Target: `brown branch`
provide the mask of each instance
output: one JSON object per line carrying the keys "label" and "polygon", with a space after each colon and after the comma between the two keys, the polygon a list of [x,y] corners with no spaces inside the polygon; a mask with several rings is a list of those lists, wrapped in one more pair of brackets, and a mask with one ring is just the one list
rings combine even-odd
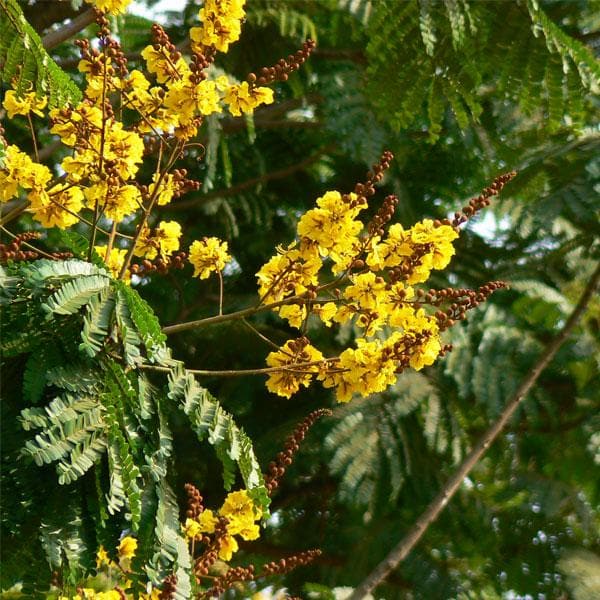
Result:
{"label": "brown branch", "polygon": [[160,208],[170,211],[180,211],[204,204],[209,201],[215,198],[222,198],[235,195],[247,189],[273,180],[285,178],[298,171],[304,170],[310,165],[318,160],[323,155],[335,148],[335,144],[331,144],[326,146],[313,155],[293,165],[252,178],[225,189],[212,191],[190,200],[178,202]]}
{"label": "brown branch", "polygon": [[43,32],[53,25],[75,17],[85,11],[89,7],[85,6],[79,9],[74,9],[70,1],[60,0],[39,0],[31,4],[27,4],[22,7],[24,15],[28,22],[41,37]]}
{"label": "brown branch", "polygon": [[437,518],[458,490],[461,484],[505,427],[529,391],[565,341],[586,309],[600,281],[600,263],[599,263],[577,305],[559,334],[548,344],[529,374],[523,381],[496,422],[490,427],[447,483],[404,537],[354,591],[348,600],[361,600],[386,578],[407,556],[430,526]]}
{"label": "brown branch", "polygon": [[73,19],[58,29],[50,32],[42,38],[42,44],[46,50],[52,49],[73,36],[93,22],[95,21],[96,15],[94,8],[90,8]]}

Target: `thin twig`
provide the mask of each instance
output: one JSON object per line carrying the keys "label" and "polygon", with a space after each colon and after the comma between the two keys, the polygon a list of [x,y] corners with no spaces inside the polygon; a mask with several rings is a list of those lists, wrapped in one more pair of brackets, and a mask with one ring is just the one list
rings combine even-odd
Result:
{"label": "thin twig", "polygon": [[34,152],[34,157],[36,162],[40,162],[38,147],[37,140],[33,123],[31,116],[31,113],[27,113],[27,118],[29,126],[31,133]]}
{"label": "thin twig", "polygon": [[249,323],[246,319],[242,319],[242,323],[246,326],[255,334],[268,345],[278,351],[282,349],[271,340],[260,332],[259,330]]}
{"label": "thin twig", "polygon": [[[308,301],[305,295],[295,295],[284,299],[267,304],[261,304],[234,312],[182,323],[167,326],[162,328],[162,332],[168,335],[179,332],[224,322],[243,319],[249,316],[262,312],[283,306],[293,304],[304,304]],[[345,274],[328,283],[321,286],[316,289],[318,293],[339,285],[345,280]],[[324,302],[329,301],[326,299],[317,299],[312,302]]]}
{"label": "thin twig", "polygon": [[527,394],[568,337],[585,310],[600,282],[600,263],[599,263],[574,310],[558,335],[548,344],[529,374],[522,382],[498,419],[492,425],[465,459],[454,474],[403,538],[389,553],[385,558],[349,596],[349,600],[361,600],[383,581],[407,556],[457,492],[465,478],[475,466],[508,423]]}
{"label": "thin twig", "polygon": [[[40,255],[50,259],[55,260],[55,257],[39,249],[24,241],[22,241],[21,244],[26,247]],[[17,239],[17,236],[11,232],[3,226],[0,226],[0,230],[7,234],[11,239]]]}
{"label": "thin twig", "polygon": [[[160,187],[165,176],[170,170],[176,161],[179,154],[182,148],[181,144],[176,144],[171,154],[163,171],[161,171],[157,180],[152,194],[148,201],[148,205],[144,212],[142,219],[138,226],[137,230],[132,243],[126,255],[118,277],[119,280],[124,278],[133,256],[138,242],[160,192]],[[162,156],[162,141],[161,143],[161,153],[159,153],[159,166]]]}
{"label": "thin twig", "polygon": [[[201,376],[236,377],[269,374],[280,372],[287,372],[303,374],[313,374],[316,372],[305,370],[309,367],[312,367],[326,363],[329,364],[339,361],[339,357],[333,357],[320,360],[279,366],[252,369],[232,370],[211,370],[185,369],[189,373]],[[148,364],[142,364],[137,367],[142,369],[169,373],[173,368]]]}
{"label": "thin twig", "polygon": [[224,291],[223,289],[224,285],[223,276],[221,270],[217,270],[217,273],[219,281],[219,315],[223,315],[223,299]]}

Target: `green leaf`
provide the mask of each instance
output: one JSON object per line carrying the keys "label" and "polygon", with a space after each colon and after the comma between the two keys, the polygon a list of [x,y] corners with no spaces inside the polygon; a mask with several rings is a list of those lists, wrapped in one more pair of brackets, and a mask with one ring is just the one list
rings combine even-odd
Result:
{"label": "green leaf", "polygon": [[216,447],[217,454],[223,463],[225,484],[231,486],[234,480],[233,463],[237,463],[246,488],[255,494],[264,510],[268,507],[268,500],[260,467],[254,453],[251,441],[242,429],[237,427],[231,415],[224,411],[216,399],[205,389],[198,384],[193,376],[180,365],[171,370],[169,377],[169,398],[180,403],[182,410],[188,417],[192,427],[201,441],[206,439]]}
{"label": "green leaf", "polygon": [[73,280],[66,283],[49,298],[46,302],[42,304],[42,308],[49,313],[50,318],[53,314],[66,315],[74,314],[79,311],[81,307],[90,302],[102,291],[108,292],[108,287],[111,281],[108,277],[100,275],[92,275],[88,276],[81,276]]}
{"label": "green leaf", "polygon": [[35,31],[27,22],[16,0],[0,0],[0,79],[4,82],[11,82],[18,95],[22,94],[33,89],[38,96],[47,95],[49,108],[62,108],[69,102],[77,103],[83,95],[67,74],[61,70],[44,49],[41,39]]}

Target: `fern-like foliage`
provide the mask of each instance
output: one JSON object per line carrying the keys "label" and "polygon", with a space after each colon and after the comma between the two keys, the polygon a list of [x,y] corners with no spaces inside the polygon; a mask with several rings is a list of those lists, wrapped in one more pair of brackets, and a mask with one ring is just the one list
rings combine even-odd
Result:
{"label": "fern-like foliage", "polygon": [[[127,527],[137,534],[140,545],[136,584],[142,585],[144,571],[157,586],[173,571],[177,577],[177,598],[190,597],[190,557],[180,530],[178,507],[169,483],[172,473],[171,405],[178,404],[199,439],[209,441],[223,464],[225,485],[231,489],[238,469],[244,484],[266,511],[268,504],[263,478],[250,440],[218,402],[178,363],[172,360],[158,321],[148,304],[130,287],[109,277],[104,268],[79,260],[57,261],[42,260],[27,264],[16,264],[0,271],[0,298],[10,334],[1,338],[4,360],[25,362],[21,394],[15,391],[3,404],[3,424],[8,424],[8,464],[18,464],[18,468],[2,470],[2,486],[19,492],[7,512],[2,532],[13,537],[26,529],[38,533],[50,564],[80,575],[91,566],[87,560],[100,544],[114,548],[118,532]],[[46,494],[62,494],[79,486],[89,488],[86,493],[73,496],[72,513],[60,515],[60,507],[53,507],[51,513],[34,500]],[[20,561],[1,582],[3,587],[28,578],[27,550],[12,547]],[[162,384],[154,385],[139,367],[144,363],[170,372],[168,386],[162,373]],[[55,526],[61,517],[72,529]],[[36,590],[36,581],[26,584]]]}
{"label": "fern-like foliage", "polygon": [[[414,475],[418,467],[419,456],[423,442],[437,452],[444,452],[449,448],[451,439],[460,440],[459,432],[460,426],[452,415],[445,414],[436,387],[421,373],[407,372],[400,377],[397,384],[388,393],[356,401],[336,411],[337,423],[325,438],[325,444],[331,453],[330,470],[341,478],[339,492],[341,499],[352,504],[367,506],[371,515],[376,509],[394,503],[397,499],[407,475]],[[425,441],[415,433],[414,417],[426,420],[424,425]],[[456,459],[460,458],[461,446],[453,449]]]}
{"label": "fern-like foliage", "polygon": [[308,15],[287,6],[274,6],[263,8],[255,8],[250,5],[248,13],[248,21],[258,26],[264,26],[271,23],[277,25],[280,35],[284,37],[292,37],[302,40],[309,38],[317,41],[317,30],[315,24]]}
{"label": "fern-like foliage", "polygon": [[169,399],[180,402],[183,411],[187,416],[200,441],[207,439],[215,448],[224,468],[223,478],[226,489],[230,489],[235,481],[234,465],[237,463],[245,485],[262,507],[266,509],[269,502],[258,462],[254,454],[250,440],[243,430],[237,427],[231,415],[227,413],[210,393],[199,385],[191,374],[181,367],[177,367],[171,372],[169,384]]}
{"label": "fern-like foliage", "polygon": [[0,0],[0,81],[12,85],[18,94],[34,90],[38,96],[47,95],[49,108],[62,107],[69,101],[76,102],[81,99],[81,92],[70,78],[52,59],[45,50],[37,33],[27,22],[16,0]]}
{"label": "fern-like foliage", "polygon": [[[580,127],[583,120],[584,107],[581,101],[581,89],[592,92],[598,89],[600,78],[600,66],[588,48],[562,31],[534,1],[507,3],[413,0],[399,4],[393,1],[378,2],[368,23],[370,39],[367,49],[369,61],[369,89],[374,102],[384,114],[391,115],[391,122],[398,129],[404,129],[420,121],[428,122],[430,141],[437,141],[448,106],[463,131],[473,122],[477,122],[482,112],[487,87],[515,100],[526,114],[545,108],[549,131],[556,131],[562,126]],[[421,112],[414,107],[423,107]]]}

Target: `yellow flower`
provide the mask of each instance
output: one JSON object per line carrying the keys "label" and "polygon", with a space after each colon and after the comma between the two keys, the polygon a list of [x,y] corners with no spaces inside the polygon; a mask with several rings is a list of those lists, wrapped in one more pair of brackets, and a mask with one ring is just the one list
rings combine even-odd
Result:
{"label": "yellow flower", "polygon": [[196,539],[200,538],[202,534],[202,530],[200,525],[198,521],[194,519],[187,518],[184,525],[182,527],[183,532],[185,536],[188,540]]}
{"label": "yellow flower", "polygon": [[119,187],[110,186],[105,182],[101,182],[86,189],[85,190],[86,206],[93,210],[97,203],[100,208],[104,208],[104,215],[108,218],[119,223],[125,217],[134,213],[140,208],[141,202],[141,195],[139,189],[132,185],[126,185]]}
{"label": "yellow flower", "polygon": [[42,95],[41,99],[37,97],[35,92],[28,92],[19,97],[13,89],[6,92],[3,105],[7,112],[9,119],[13,119],[15,115],[27,115],[31,112],[39,116],[44,116],[43,110],[47,104],[47,97]]}
{"label": "yellow flower", "polygon": [[217,522],[218,524],[218,519],[214,515],[213,510],[206,509],[201,513],[197,519],[200,527],[201,532],[211,534],[209,533],[214,533]]}
{"label": "yellow flower", "polygon": [[238,543],[232,535],[226,535],[220,538],[220,548],[218,554],[219,559],[226,561],[231,560],[232,556],[239,548]]}
{"label": "yellow flower", "polygon": [[119,558],[126,559],[130,559],[134,557],[138,544],[138,540],[130,536],[125,536],[121,541],[118,547],[118,552]]}
{"label": "yellow flower", "polygon": [[319,251],[322,256],[330,256],[334,263],[333,272],[337,274],[345,270],[356,256],[360,248],[359,234],[363,228],[363,224],[355,218],[366,205],[358,204],[356,194],[349,194],[346,201],[338,191],[329,191],[317,200],[317,208],[307,211],[299,221],[297,228],[298,235],[304,240],[317,245]]}
{"label": "yellow flower", "polygon": [[254,505],[246,490],[240,490],[235,492],[229,493],[220,510],[220,515],[228,519],[227,530],[230,535],[239,535],[246,540],[253,540],[259,538],[259,526],[254,522],[260,519],[261,515],[260,509]]}
{"label": "yellow flower", "polygon": [[325,326],[330,327],[336,314],[338,310],[337,305],[333,302],[328,302],[324,304],[317,304],[313,305],[312,309],[313,313],[319,317]]}
{"label": "yellow flower", "polygon": [[147,227],[142,231],[134,255],[144,257],[152,261],[159,254],[164,257],[168,256],[179,249],[179,239],[181,236],[181,228],[180,224],[174,221],[161,221],[157,227],[152,231]]}
{"label": "yellow flower", "polygon": [[[107,246],[103,245],[94,246],[94,249],[97,253],[104,261],[107,266],[114,277],[118,277],[124,262],[125,257],[127,253],[127,249],[112,248],[107,259],[106,254]],[[128,280],[129,276],[125,279]]]}
{"label": "yellow flower", "polygon": [[228,52],[229,44],[238,40],[241,32],[241,22],[245,14],[244,8],[245,0],[206,0],[203,7],[199,12],[199,18],[202,22],[202,27],[195,27],[190,30],[190,35],[192,50],[201,52],[203,48],[213,46],[217,51]]}
{"label": "yellow flower", "polygon": [[101,11],[107,13],[115,15],[125,12],[131,0],[85,0],[90,4],[92,4]]}
{"label": "yellow flower", "polygon": [[149,184],[148,189],[149,198],[152,198],[156,193],[156,204],[160,206],[168,204],[172,199],[174,195],[179,189],[172,174],[165,174],[160,181],[157,192],[157,183],[159,180],[159,175],[154,172],[152,183]]}
{"label": "yellow flower", "polygon": [[17,195],[18,188],[43,190],[52,177],[50,170],[44,165],[32,161],[29,156],[19,150],[17,146],[13,145],[8,145],[5,150],[4,161],[4,167],[0,169],[0,201],[7,201]]}
{"label": "yellow flower", "polygon": [[228,88],[224,97],[224,101],[229,107],[231,114],[235,116],[239,116],[243,113],[249,114],[253,112],[255,108],[262,104],[271,104],[274,100],[273,92],[270,88],[262,87],[250,87],[246,81],[238,85],[233,85]]}
{"label": "yellow flower", "polygon": [[[256,274],[259,285],[259,291],[261,298],[265,301],[277,301],[291,295],[304,293],[308,288],[318,283],[318,273],[322,265],[318,252],[315,247],[303,246],[292,243],[285,249],[278,248],[278,253],[269,260]],[[292,308],[282,311],[282,316],[289,315],[284,317],[296,319],[300,314]]]}
{"label": "yellow flower", "polygon": [[70,187],[64,184],[57,184],[47,191],[41,191],[33,190],[29,193],[28,197],[31,202],[31,208],[34,218],[38,221],[45,227],[51,227],[55,226],[64,229],[73,225],[79,221],[77,214],[83,207],[84,196],[82,190],[78,187],[72,186]]}
{"label": "yellow flower", "polygon": [[226,264],[231,258],[227,251],[228,247],[227,242],[221,242],[217,237],[209,237],[199,241],[194,241],[190,247],[189,252],[189,261],[194,267],[194,276],[198,276],[201,280],[209,277],[212,272],[222,271]]}
{"label": "yellow flower", "polygon": [[[267,381],[267,388],[272,392],[283,397],[289,398],[303,386],[308,387],[312,380],[314,374],[318,373],[319,369],[317,364],[307,366],[303,363],[310,363],[322,361],[324,357],[321,352],[309,344],[302,344],[295,340],[290,340],[278,350],[269,354],[266,361],[269,367],[283,367],[280,371],[271,373]],[[302,364],[297,369],[293,366],[297,364]]]}
{"label": "yellow flower", "polygon": [[179,58],[175,63],[168,57],[164,54],[164,49],[156,50],[151,44],[142,51],[141,55],[146,61],[148,71],[156,75],[156,80],[160,83],[168,83],[172,81],[181,79],[185,75],[189,75],[189,69],[183,58]]}
{"label": "yellow flower", "polygon": [[242,517],[257,520],[261,515],[261,510],[256,506],[246,490],[239,490],[228,494],[219,512],[221,516],[227,517],[229,520],[233,517]]}
{"label": "yellow flower", "polygon": [[110,565],[112,561],[110,559],[106,551],[102,545],[97,551],[96,560],[96,568],[99,569],[105,565]]}

